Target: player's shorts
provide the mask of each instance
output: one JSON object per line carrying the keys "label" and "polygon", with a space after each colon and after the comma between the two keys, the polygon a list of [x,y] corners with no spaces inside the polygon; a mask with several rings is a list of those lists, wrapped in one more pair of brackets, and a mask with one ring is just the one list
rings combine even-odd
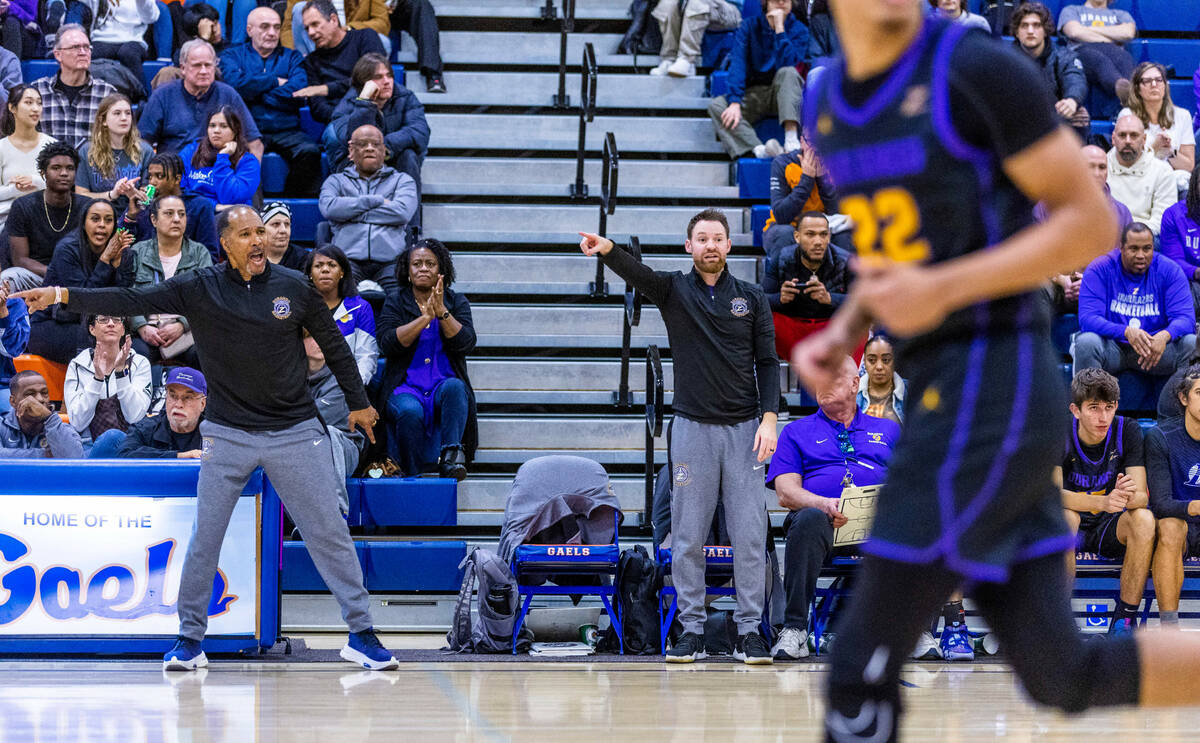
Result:
{"label": "player's shorts", "polygon": [[[918,564],[939,562],[970,580],[1000,582],[1007,580],[1010,565],[1072,548],[1073,540],[1062,513],[1061,495],[1051,476],[1061,457],[1061,433],[1067,426],[1067,403],[1062,376],[1046,330],[1012,331],[906,346],[896,362],[908,380],[905,426],[890,463],[887,480],[878,502],[872,536],[862,551],[889,559]],[[1032,316],[1034,298],[1026,297],[1027,312]]]}
{"label": "player's shorts", "polygon": [[1117,526],[1121,513],[1103,513],[1098,515],[1086,525],[1082,524],[1076,538],[1076,550],[1096,555],[1108,559],[1123,559],[1126,551],[1126,546],[1121,543],[1117,537]]}

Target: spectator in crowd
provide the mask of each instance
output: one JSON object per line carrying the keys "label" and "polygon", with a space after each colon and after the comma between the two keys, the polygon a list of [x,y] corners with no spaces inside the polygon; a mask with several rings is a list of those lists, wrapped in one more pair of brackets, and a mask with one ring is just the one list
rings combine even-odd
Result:
{"label": "spectator in crowd", "polygon": [[[378,36],[386,54],[390,53],[391,49],[389,14],[389,7],[385,0],[338,0],[334,4],[339,16],[346,18],[346,28],[350,30],[361,29],[374,31]],[[288,22],[288,31],[284,39],[285,45],[292,47],[303,56],[308,56],[316,47],[306,32],[303,17],[304,0],[288,0],[284,15]]]}
{"label": "spectator in crowd", "polygon": [[[109,202],[102,200],[86,202],[78,228],[57,244],[45,276],[52,285],[79,288],[122,287],[132,285],[133,261],[130,250],[133,236],[127,232],[116,232],[115,211]],[[33,315],[29,352],[65,365],[84,347],[91,342],[80,315],[58,306]]]}
{"label": "spectator in crowd", "polygon": [[[1116,416],[1120,391],[1116,378],[1099,369],[1084,369],[1072,379],[1070,410],[1074,418],[1062,465],[1056,468],[1055,479],[1060,483],[1067,523],[1077,535],[1077,549],[1108,559],[1123,559],[1119,592],[1109,628],[1109,635],[1127,635],[1135,628],[1155,545],[1155,518],[1148,508],[1149,504],[1141,427],[1136,419]],[[1067,553],[1068,573],[1073,580],[1075,570],[1075,554]]]}
{"label": "spectator in crowd", "polygon": [[185,166],[182,187],[213,200],[218,211],[236,204],[250,204],[261,181],[261,165],[257,157],[249,151],[245,133],[245,123],[231,106],[222,106],[208,115],[204,135],[183,150],[180,154]]}
{"label": "spectator in crowd", "polygon": [[1193,118],[1194,121],[1200,121],[1200,66],[1198,66],[1196,71],[1193,76],[1193,92],[1196,103],[1196,114]]}
{"label": "spectator in crowd", "polygon": [[333,245],[319,246],[308,255],[302,271],[307,275],[333,314],[334,319],[353,354],[365,387],[376,373],[379,350],[375,337],[376,329],[373,311],[369,303],[357,294],[349,260],[339,247]]}
{"label": "spectator in crowd", "polygon": [[444,81],[437,20],[431,0],[387,0],[387,5],[390,9],[390,28],[396,31],[405,31],[415,40],[418,50],[418,66],[425,81],[427,92],[434,93],[446,93],[446,87]]}
{"label": "spectator in crowd", "polygon": [[14,374],[9,383],[9,402],[11,409],[0,417],[0,458],[38,458],[51,457],[61,459],[81,458],[84,454],[79,434],[50,409],[50,399],[49,388],[41,375],[32,371],[23,371]]}
{"label": "spectator in crowd", "polygon": [[93,10],[92,37],[93,54],[95,58],[116,59],[138,79],[142,80],[142,63],[147,57],[148,48],[144,40],[148,28],[159,19],[159,4],[154,0],[137,0],[121,3],[104,0],[82,0]]}
{"label": "spectator in crowd", "polygon": [[0,121],[0,134],[4,135],[0,142],[0,227],[6,221],[13,202],[21,196],[44,188],[45,183],[37,168],[37,156],[46,145],[57,140],[41,132],[37,128],[43,112],[42,97],[34,86],[19,84],[12,88],[10,101],[6,103],[3,117]]}
{"label": "spectator in crowd", "polygon": [[887,419],[902,425],[904,417],[904,404],[906,396],[906,381],[895,371],[893,345],[889,336],[877,332],[865,344],[863,361],[864,373],[859,378],[858,393],[856,399],[856,407],[868,416]]}
{"label": "spectator in crowd", "polygon": [[1128,105],[1119,115],[1133,114],[1142,122],[1146,129],[1148,147],[1158,159],[1165,161],[1175,172],[1178,191],[1186,191],[1188,179],[1195,164],[1195,137],[1192,117],[1187,110],[1173,104],[1168,84],[1169,79],[1165,66],[1154,62],[1144,62],[1135,67]]}
{"label": "spectator in crowd", "polygon": [[[93,443],[89,456],[97,458],[113,458],[131,423],[136,423],[146,416],[152,399],[152,377],[149,360],[133,351],[126,318],[101,315],[88,317],[87,327],[94,340],[94,346],[83,350],[68,365],[64,383],[64,402],[71,426]],[[103,435],[109,431],[117,432],[108,436]]]}
{"label": "spectator in crowd", "polygon": [[345,168],[347,155],[346,145],[350,134],[362,125],[373,125],[383,131],[388,164],[413,178],[419,193],[421,164],[428,148],[430,133],[422,105],[411,90],[395,83],[392,67],[382,55],[367,54],[355,64],[351,78],[351,87],[337,107],[323,137],[323,144],[333,170]]}
{"label": "spectator in crowd", "polygon": [[[166,151],[155,154],[148,162],[146,170],[148,184],[156,188],[156,197],[178,196],[184,200],[187,217],[185,237],[205,245],[215,263],[219,256],[218,239],[216,229],[215,203],[207,197],[182,188],[182,178],[185,167],[182,158],[174,152]],[[121,221],[121,226],[132,231],[137,242],[154,238],[155,230],[147,207],[146,188],[137,189],[136,197],[130,199],[129,206]]]}
{"label": "spectator in crowd", "polygon": [[23,74],[18,57],[5,48],[0,47],[0,105],[7,103],[10,89],[23,82]]}
{"label": "spectator in crowd", "polygon": [[1094,89],[1113,93],[1123,104],[1128,100],[1131,90],[1130,80],[1134,67],[1134,61],[1123,45],[1136,37],[1137,29],[1133,18],[1127,11],[1109,8],[1113,0],[1087,0],[1082,4],[1064,6],[1059,15],[1059,31],[1082,62],[1089,85]]}
{"label": "spectator in crowd", "polygon": [[966,6],[966,0],[928,0],[929,4],[935,13],[954,22],[973,28],[977,28],[990,33],[991,29],[986,19],[982,16],[969,12]]}
{"label": "spectator in crowd", "polygon": [[662,40],[659,65],[651,70],[650,74],[656,76],[689,77],[696,74],[696,65],[701,57],[701,44],[706,30],[725,31],[737,28],[742,22],[740,8],[726,0],[658,0],[652,12],[653,16],[658,22]]}
{"label": "spectator in crowd", "polygon": [[182,11],[180,22],[180,38],[175,55],[175,62],[179,62],[178,49],[185,43],[193,39],[198,39],[208,42],[219,56],[227,47],[227,42],[223,19],[223,8],[219,9],[202,0],[197,0]]}
{"label": "spectator in crowd", "polygon": [[[795,66],[803,63],[808,41],[807,28],[792,15],[792,0],[761,0],[764,12],[745,19],[736,31],[730,57],[727,94],[713,98],[708,107],[718,137],[728,155],[734,159],[751,154],[756,158],[772,157],[799,149],[798,116],[802,93],[801,77]],[[759,139],[752,125],[775,113],[785,130],[785,142],[783,146],[773,139],[764,144]]]}
{"label": "spectator in crowd", "polygon": [[772,653],[777,659],[788,660],[808,657],[808,610],[815,593],[820,570],[835,549],[833,545],[835,529],[848,521],[838,508],[844,488],[881,484],[885,479],[890,455],[901,431],[898,423],[865,415],[854,406],[858,382],[857,366],[849,356],[845,358],[841,373],[826,387],[814,390],[819,407],[818,412],[788,424],[781,432],[775,456],[771,459],[766,480],[767,487],[776,491],[780,505],[790,511],[785,519],[784,583],[786,594],[786,609],[782,630]]}
{"label": "spectator in crowd", "polygon": [[1171,166],[1156,156],[1153,150],[1146,150],[1146,130],[1140,119],[1130,113],[1117,119],[1113,134],[1113,147],[1108,153],[1108,185],[1112,196],[1128,208],[1134,220],[1146,224],[1156,237],[1160,232],[1162,216],[1167,208],[1178,201],[1177,182]]}
{"label": "spectator in crowd", "polygon": [[307,34],[315,46],[314,50],[306,56],[303,62],[309,85],[293,93],[296,98],[307,98],[313,119],[326,124],[331,120],[335,108],[350,88],[350,77],[356,63],[366,54],[373,53],[387,56],[377,33],[368,29],[344,29],[340,23],[338,13],[330,0],[309,0],[303,5],[302,18]]}
{"label": "spectator in crowd", "polygon": [[43,108],[40,130],[49,136],[77,148],[89,140],[90,130],[101,102],[107,97],[117,92],[111,84],[90,74],[93,47],[84,28],[76,24],[67,24],[61,27],[55,39],[53,54],[59,66],[56,76],[40,78],[32,83],[40,95]]}
{"label": "spectator in crowd", "polygon": [[370,280],[389,293],[395,289],[395,261],[406,246],[407,227],[418,207],[416,184],[409,175],[395,170],[384,163],[385,147],[383,134],[377,127],[366,125],[355,129],[349,143],[351,165],[327,178],[322,186],[319,207],[321,215],[331,223],[333,243],[350,258],[354,281],[360,292],[364,289],[362,282]]}
{"label": "spectator in crowd", "polygon": [[139,125],[143,136],[160,152],[167,150],[178,152],[204,135],[212,113],[224,107],[232,108],[244,126],[248,149],[260,159],[264,151],[260,133],[242,99],[232,87],[215,79],[216,57],[214,49],[208,42],[197,39],[185,43],[180,51],[183,78],[162,85],[153,92],[142,111]]}
{"label": "spectator in crowd", "polygon": [[[186,237],[187,215],[183,199],[177,195],[155,196],[148,210],[156,236],[134,244],[132,248],[132,286],[137,287],[149,286],[183,274],[213,265],[210,253],[204,245]],[[153,364],[165,359],[178,360],[189,366],[199,367],[199,359],[193,344],[187,319],[183,316],[171,314],[157,314],[148,316],[134,316],[131,320],[132,331],[137,334],[136,350],[149,358]]]}
{"label": "spectator in crowd", "polygon": [[39,47],[43,41],[42,29],[38,23],[39,7],[37,0],[13,0],[0,9],[0,43],[5,51],[20,59],[30,59],[39,56]]}
{"label": "spectator in crowd", "polygon": [[1183,576],[1183,559],[1200,556],[1200,482],[1195,473],[1196,462],[1200,462],[1200,365],[1193,365],[1187,368],[1174,391],[1176,399],[1183,408],[1182,416],[1160,421],[1145,435],[1146,465],[1151,510],[1157,519],[1158,537],[1152,564],[1155,592],[1158,604],[1160,624],[1165,628],[1178,629],[1178,612]]}
{"label": "spectator in crowd", "polygon": [[103,198],[113,203],[118,213],[124,212],[128,206],[130,193],[135,193],[137,182],[144,180],[146,165],[154,153],[151,147],[143,141],[134,122],[131,103],[125,95],[118,93],[106,97],[99,106],[89,141],[79,149],[81,164],[76,173],[76,191],[91,198]]}
{"label": "spectator in crowd", "polygon": [[1200,347],[1192,351],[1189,358],[1184,366],[1180,366],[1166,381],[1160,393],[1156,411],[1157,417],[1160,422],[1170,418],[1177,418],[1183,415],[1184,409],[1177,394],[1177,388],[1183,377],[1192,365],[1200,364]]}
{"label": "spectator in crowd", "polygon": [[802,214],[795,229],[795,243],[780,254],[779,260],[771,264],[763,280],[763,286],[773,313],[775,329],[775,346],[779,358],[790,358],[791,348],[801,340],[824,327],[836,309],[841,306],[849,287],[851,276],[846,259],[830,248],[829,221],[821,211],[810,211]]}
{"label": "spectator in crowd", "polygon": [[250,12],[246,22],[249,41],[226,50],[221,54],[220,66],[224,81],[236,90],[246,104],[262,135],[264,151],[278,153],[289,166],[285,192],[293,196],[316,196],[321,178],[320,149],[300,128],[299,111],[302,101],[291,95],[306,86],[308,79],[299,53],[280,44],[280,18],[270,7],[259,7]]}
{"label": "spectator in crowd", "polygon": [[426,470],[436,459],[440,476],[462,480],[466,475],[466,464],[477,440],[475,401],[467,372],[466,356],[475,348],[476,338],[468,298],[451,290],[456,275],[450,253],[438,239],[422,239],[402,255],[396,266],[397,289],[389,292],[381,314],[377,337],[380,349],[387,360],[380,394],[387,401],[382,405],[389,430],[389,454],[409,476]]}
{"label": "spectator in crowd", "polygon": [[45,189],[19,197],[12,205],[6,225],[12,258],[12,267],[3,272],[2,279],[7,279],[14,288],[22,289],[40,286],[48,264],[60,239],[67,235],[80,224],[85,208],[91,200],[75,192],[75,174],[80,159],[75,149],[61,141],[46,144],[37,155],[37,171],[45,183]]}
{"label": "spectator in crowd", "polygon": [[795,234],[801,214],[814,211],[827,212],[826,204],[831,211],[837,199],[835,188],[817,154],[803,139],[800,150],[779,155],[772,160],[770,180],[771,213],[766,223],[763,239],[763,244],[769,263],[777,261],[782,251],[796,245]]}
{"label": "spectator in crowd", "polygon": [[828,7],[828,0],[813,0],[808,10],[808,19],[807,24],[810,35],[807,50],[807,58],[814,67],[821,66],[840,53],[840,43],[835,31]]}
{"label": "spectator in crowd", "polygon": [[274,201],[264,205],[260,213],[266,232],[266,241],[264,248],[268,260],[272,263],[303,272],[310,251],[291,241],[292,213],[286,202]]}
{"label": "spectator in crowd", "polygon": [[163,413],[145,418],[131,425],[116,452],[116,457],[141,459],[158,458],[200,459],[202,451],[202,439],[198,427],[204,416],[207,400],[207,386],[203,373],[193,368],[179,366],[171,368],[167,375]]}
{"label": "spectator in crowd", "polygon": [[1193,168],[1185,198],[1172,205],[1163,214],[1160,236],[1160,250],[1163,255],[1173,260],[1183,271],[1188,280],[1194,306],[1200,309],[1200,165]]}
{"label": "spectator in crowd", "polygon": [[1088,92],[1087,80],[1082,64],[1074,52],[1067,48],[1053,44],[1051,37],[1054,30],[1054,23],[1049,9],[1041,2],[1023,2],[1013,13],[1010,26],[1015,46],[1027,54],[1039,68],[1055,101],[1055,110],[1086,142],[1090,129],[1090,116],[1084,105]]}
{"label": "spectator in crowd", "polygon": [[[1119,201],[1113,198],[1107,182],[1108,174],[1108,159],[1104,150],[1094,145],[1085,145],[1082,149],[1089,171],[1107,196],[1109,204],[1116,217],[1119,231],[1123,231],[1133,220],[1128,208]],[[1080,286],[1083,274],[1079,270],[1066,274],[1059,274],[1051,279],[1052,283],[1050,287],[1052,307],[1059,313],[1076,313]],[[1042,222],[1046,217],[1046,208],[1039,202],[1034,209],[1035,218]],[[1120,238],[1114,248],[1120,249]]]}
{"label": "spectator in crowd", "polygon": [[349,495],[345,485],[346,478],[353,476],[366,444],[366,439],[362,432],[350,428],[347,422],[350,410],[344,393],[326,362],[325,357],[316,340],[306,331],[302,331],[307,359],[307,379],[308,391],[327,426],[335,451],[341,450],[342,456],[340,460],[334,458],[338,476],[337,496],[342,515],[349,513]]}
{"label": "spectator in crowd", "polygon": [[1090,368],[1099,368],[1115,376],[1134,370],[1156,376],[1168,376],[1179,366],[1184,365],[1196,343],[1194,310],[1186,278],[1178,265],[1164,256],[1155,254],[1153,237],[1147,225],[1135,221],[1123,231],[1121,248],[1118,254],[1109,253],[1093,261],[1085,270],[1079,294],[1079,317],[1081,332],[1074,341],[1074,373]]}
{"label": "spectator in crowd", "polygon": [[[21,299],[9,298],[8,284],[0,283],[0,385],[7,387],[15,371],[12,359],[24,353],[30,336],[30,322],[25,304]],[[8,397],[0,395],[0,417],[12,409]]]}

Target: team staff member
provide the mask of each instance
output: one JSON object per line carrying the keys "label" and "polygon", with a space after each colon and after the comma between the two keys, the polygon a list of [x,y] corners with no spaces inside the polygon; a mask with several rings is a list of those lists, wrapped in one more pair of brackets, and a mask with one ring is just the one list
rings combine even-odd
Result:
{"label": "team staff member", "polygon": [[665,658],[670,662],[689,662],[706,657],[703,639],[705,586],[703,549],[718,501],[722,501],[734,552],[734,573],[737,595],[735,658],[754,664],[772,663],[770,648],[758,630],[765,594],[766,495],[760,466],[776,450],[779,373],[770,305],[759,286],[733,278],[725,268],[730,247],[728,222],[720,211],[708,208],[694,216],[688,224],[685,250],[693,256],[694,268],[688,272],[655,272],[603,237],[582,232],[581,248],[585,255],[601,255],[603,262],[658,306],[666,324],[677,375],[673,406],[676,414],[668,434],[673,487],[671,503],[674,581],[684,633]]}
{"label": "team staff member", "polygon": [[224,536],[232,510],[252,470],[262,466],[303,535],[313,561],[340,605],[351,635],[340,656],[374,670],[398,667],[394,658],[375,637],[359,564],[347,527],[331,494],[337,490],[332,444],[308,392],[306,356],[301,336],[306,329],[316,340],[350,404],[349,428],[362,427],[369,436],[378,416],[368,402],[354,359],[320,296],[302,274],[273,268],[264,254],[265,228],[255,210],[239,205],[220,213],[217,229],[228,263],[194,271],[157,284],[136,289],[92,290],[48,287],[19,294],[35,310],[61,302],[74,312],[126,316],[164,312],[188,317],[207,377],[210,398],[201,431],[203,439],[196,518],[179,588],[180,633],[174,647],[164,656],[164,670],[191,670],[208,664],[200,645],[207,626],[206,610]]}

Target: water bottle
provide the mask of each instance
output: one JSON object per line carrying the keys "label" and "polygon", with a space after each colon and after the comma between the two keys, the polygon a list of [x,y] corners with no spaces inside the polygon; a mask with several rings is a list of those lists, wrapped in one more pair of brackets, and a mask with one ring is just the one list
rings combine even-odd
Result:
{"label": "water bottle", "polygon": [[998,651],[999,643],[995,633],[989,633],[973,638],[972,644],[976,652],[983,655],[995,655]]}
{"label": "water bottle", "polygon": [[499,584],[491,587],[487,594],[486,601],[487,605],[492,612],[498,615],[504,615],[508,614],[512,595],[512,584]]}

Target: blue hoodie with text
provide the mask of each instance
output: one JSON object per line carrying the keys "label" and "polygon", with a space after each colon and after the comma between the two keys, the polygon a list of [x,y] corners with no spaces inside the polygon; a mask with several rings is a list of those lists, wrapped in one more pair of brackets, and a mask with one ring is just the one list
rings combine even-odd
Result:
{"label": "blue hoodie with text", "polygon": [[1146,272],[1140,275],[1131,274],[1122,267],[1120,253],[1114,250],[1093,261],[1084,272],[1079,295],[1079,318],[1081,330],[1125,343],[1125,329],[1132,324],[1152,335],[1165,328],[1175,340],[1195,331],[1195,318],[1191,296],[1185,275],[1175,262],[1156,252]]}

